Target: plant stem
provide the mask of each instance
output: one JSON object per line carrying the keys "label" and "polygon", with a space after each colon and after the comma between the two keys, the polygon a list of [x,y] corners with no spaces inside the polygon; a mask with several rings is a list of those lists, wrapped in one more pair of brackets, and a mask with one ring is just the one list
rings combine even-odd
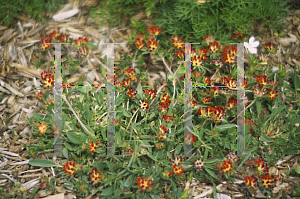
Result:
{"label": "plant stem", "polygon": [[129,127],[133,118],[136,114],[138,111],[137,109],[134,114],[131,118],[126,129],[127,131]]}
{"label": "plant stem", "polygon": [[160,55],[159,55],[163,62],[165,66],[172,75],[173,75],[173,74],[169,67],[165,61],[165,59]]}
{"label": "plant stem", "polygon": [[244,111],[248,109],[256,100],[256,98],[251,102],[252,103],[248,105],[243,111],[238,114],[238,116],[232,120],[229,122],[233,122],[236,118],[237,120],[237,117],[238,117],[243,113],[244,113]]}
{"label": "plant stem", "polygon": [[92,135],[81,121],[75,112],[70,104],[67,100],[65,96],[66,95],[62,95],[62,97],[69,107],[75,116],[78,121],[85,130],[89,135],[91,137],[93,137],[93,135]]}

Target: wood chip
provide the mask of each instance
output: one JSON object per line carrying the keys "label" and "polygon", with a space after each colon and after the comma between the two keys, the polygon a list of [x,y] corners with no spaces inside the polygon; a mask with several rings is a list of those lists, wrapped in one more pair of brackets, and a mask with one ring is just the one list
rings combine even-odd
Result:
{"label": "wood chip", "polygon": [[72,17],[78,13],[79,13],[79,10],[78,9],[74,9],[72,10],[60,13],[57,14],[53,16],[53,19],[56,21],[62,21],[68,18]]}
{"label": "wood chip", "polygon": [[13,33],[14,29],[10,29],[6,31],[5,32],[1,38],[0,36],[0,45],[1,43],[1,42],[7,38]]}

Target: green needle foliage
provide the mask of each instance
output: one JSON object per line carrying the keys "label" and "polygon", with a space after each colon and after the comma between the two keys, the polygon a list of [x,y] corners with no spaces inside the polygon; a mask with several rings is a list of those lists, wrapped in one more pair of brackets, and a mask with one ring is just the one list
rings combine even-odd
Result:
{"label": "green needle foliage", "polygon": [[12,1],[8,0],[2,0],[0,6],[0,23],[1,25],[10,26],[13,21],[17,15],[24,14],[24,13],[31,16],[31,18],[36,19],[43,23],[47,22],[46,21],[46,12],[50,13],[58,9],[63,3],[63,1],[57,0],[16,0]]}

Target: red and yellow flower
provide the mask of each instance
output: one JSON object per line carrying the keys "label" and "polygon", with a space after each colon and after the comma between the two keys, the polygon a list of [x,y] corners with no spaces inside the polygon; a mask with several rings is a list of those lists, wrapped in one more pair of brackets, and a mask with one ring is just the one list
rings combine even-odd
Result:
{"label": "red and yellow flower", "polygon": [[66,164],[63,165],[64,173],[68,173],[70,175],[75,175],[75,170],[74,172],[75,165],[75,161],[71,162],[72,161],[67,161]]}
{"label": "red and yellow flower", "polygon": [[129,97],[134,98],[135,98],[136,92],[134,89],[130,88],[129,89],[128,93]]}
{"label": "red and yellow flower", "polygon": [[185,133],[185,140],[186,144],[192,144],[196,141],[196,137],[191,133]]}
{"label": "red and yellow flower", "polygon": [[148,47],[147,51],[150,51],[148,50],[152,51],[156,50],[156,49],[158,46],[158,42],[157,41],[153,36],[149,35],[147,36],[148,40],[147,43],[150,44],[146,47]]}
{"label": "red and yellow flower", "polygon": [[42,86],[46,87],[44,88],[49,88],[53,86],[54,84],[54,75],[51,75],[51,71],[47,72],[48,71],[45,71],[41,73],[41,77],[44,81],[43,83],[42,81]]}
{"label": "red and yellow flower", "polygon": [[176,175],[177,176],[182,175],[184,171],[184,168],[182,166],[178,166],[174,164],[172,167],[173,167],[174,171],[174,172]]}
{"label": "red and yellow flower", "polygon": [[277,181],[278,181],[282,180],[279,177],[279,175],[276,176],[272,175],[271,177],[269,173],[265,174],[259,177],[262,179],[262,183],[264,188],[271,188],[275,187],[274,183]]}
{"label": "red and yellow flower", "polygon": [[[126,153],[134,153],[134,152],[130,147],[129,149],[126,150],[125,148],[124,151]],[[129,156],[132,157],[132,155]]]}
{"label": "red and yellow flower", "polygon": [[36,97],[38,100],[41,100],[44,95],[44,94],[41,90]]}
{"label": "red and yellow flower", "polygon": [[102,172],[98,172],[98,170],[94,168],[93,168],[91,172],[90,173],[90,179],[92,184],[95,185],[101,182],[100,179],[101,174],[102,176]]}
{"label": "red and yellow flower", "polygon": [[168,122],[172,122],[172,120],[173,116],[169,115],[165,115],[167,116],[163,116],[162,119],[164,121]]}
{"label": "red and yellow flower", "polygon": [[172,46],[173,46],[181,50],[184,46],[186,44],[182,44],[184,43],[184,39],[180,39],[179,36],[178,38],[176,34],[174,37],[174,38],[171,39],[173,43],[172,42]]}
{"label": "red and yellow flower", "polygon": [[208,97],[207,99],[207,95],[204,95],[204,98],[201,99],[204,104],[205,104],[209,102],[210,102],[211,98],[212,97]]}
{"label": "red and yellow flower", "polygon": [[162,32],[162,30],[156,26],[150,26],[147,31],[148,32],[153,35],[160,35]]}
{"label": "red and yellow flower", "polygon": [[144,193],[145,190],[152,191],[153,188],[150,186],[155,184],[155,183],[151,181],[153,181],[152,177],[150,180],[146,180],[148,179],[144,177],[146,176],[143,176],[142,180],[141,177],[138,177],[136,183],[138,185],[138,189],[142,189],[142,193]]}
{"label": "red and yellow flower", "polygon": [[277,92],[278,94],[278,91],[272,91],[271,89],[268,95],[269,98],[273,100],[274,99],[278,96]]}
{"label": "red and yellow flower", "polygon": [[122,85],[126,87],[130,86],[131,84],[131,78],[130,77],[125,80],[125,77],[122,81]]}
{"label": "red and yellow flower", "polygon": [[161,143],[156,143],[155,145],[156,149],[162,149],[164,147],[164,143],[160,142]]}
{"label": "red and yellow flower", "polygon": [[88,41],[88,38],[83,37],[79,37],[79,38],[74,40],[74,43],[79,46],[85,45]]}
{"label": "red and yellow flower", "polygon": [[227,173],[232,172],[233,165],[231,161],[232,160],[225,161],[227,160],[223,160],[223,166],[220,167],[221,172],[222,170],[221,174],[224,174],[225,171]]}
{"label": "red and yellow flower", "polygon": [[149,91],[148,87],[147,89],[143,91],[146,96],[150,97],[150,99],[152,99],[156,97],[157,96],[156,91],[155,91],[151,89]]}
{"label": "red and yellow flower", "polygon": [[150,109],[149,108],[148,102],[149,104],[148,100],[145,100],[144,102],[140,99],[142,98],[139,98],[140,104],[140,106],[139,107],[143,109],[145,111],[146,109]]}
{"label": "red and yellow flower", "polygon": [[41,135],[45,133],[47,129],[48,125],[45,125],[45,122],[42,122],[42,124],[38,124],[38,131],[40,135],[41,133]]}
{"label": "red and yellow flower", "polygon": [[271,42],[268,42],[262,46],[268,50],[268,51],[272,53],[276,53],[275,44],[274,44]]}
{"label": "red and yellow flower", "polygon": [[260,76],[256,77],[256,81],[261,84],[266,85],[267,83],[267,76],[265,75],[261,75],[263,74],[259,75]]}
{"label": "red and yellow flower", "polygon": [[97,148],[97,146],[99,143],[100,142],[96,142],[95,145],[93,140],[92,140],[88,148],[88,150],[92,153],[94,153]]}

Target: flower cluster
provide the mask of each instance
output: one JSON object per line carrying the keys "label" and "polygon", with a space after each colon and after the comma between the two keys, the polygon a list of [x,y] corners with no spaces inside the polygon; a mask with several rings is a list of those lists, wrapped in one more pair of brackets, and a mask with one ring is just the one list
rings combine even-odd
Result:
{"label": "flower cluster", "polygon": [[189,144],[193,144],[196,140],[196,137],[191,133],[185,133],[185,143],[191,145]]}
{"label": "flower cluster", "polygon": [[42,187],[47,188],[50,186],[49,180],[47,176],[43,176],[41,179],[41,185],[40,183],[39,187],[44,188]]}
{"label": "flower cluster", "polygon": [[92,140],[88,148],[88,150],[92,153],[94,153],[97,148],[97,146],[99,143],[100,142],[96,142],[95,145],[93,140]]}
{"label": "flower cluster", "polygon": [[258,176],[260,175],[260,177],[258,178],[253,175],[251,176],[245,176],[244,179],[245,183],[250,187],[252,191],[251,192],[255,194],[257,194],[256,189],[257,189],[259,185],[259,181],[263,188],[267,189],[274,188],[274,183],[281,180],[279,177],[279,175],[270,175],[268,166],[267,165],[267,164],[263,159],[259,158],[256,162],[257,167],[258,171],[254,173]]}
{"label": "flower cluster", "polygon": [[207,117],[207,118],[209,121],[211,117],[212,118],[214,122],[218,122],[220,120],[225,118],[226,114],[225,109],[223,107],[215,106],[213,107],[209,106],[207,107],[205,108],[207,109],[203,109],[201,106],[198,110],[199,114],[199,116],[203,117]]}
{"label": "flower cluster", "polygon": [[64,173],[68,173],[70,175],[74,175],[75,177],[75,170],[74,172],[75,166],[75,159],[73,162],[69,161],[68,161],[63,165]]}
{"label": "flower cluster", "polygon": [[70,41],[69,37],[70,36],[65,34],[59,33],[59,30],[53,30],[49,35],[49,36],[42,37],[41,39],[40,46],[43,51],[47,50],[53,45],[51,44],[49,43],[56,42],[68,42]]}
{"label": "flower cluster", "polygon": [[245,35],[242,35],[241,32],[239,32],[235,33],[235,35],[231,38],[235,40],[239,37],[240,35],[242,39],[245,39],[246,38]]}
{"label": "flower cluster", "polygon": [[[126,153],[134,153],[134,152],[130,147],[129,149],[126,150],[125,148],[124,151]],[[129,156],[132,157],[132,155]]]}
{"label": "flower cluster", "polygon": [[166,115],[162,117],[162,120],[168,122],[172,122],[172,120],[173,116],[170,115]]}
{"label": "flower cluster", "polygon": [[176,176],[182,175],[184,171],[184,168],[180,165],[183,160],[183,158],[181,157],[176,157],[176,158],[172,160],[173,174],[176,174]]}
{"label": "flower cluster", "polygon": [[155,98],[157,95],[156,91],[155,91],[152,89],[149,90],[148,87],[147,89],[143,91],[146,97],[150,97],[151,100]]}
{"label": "flower cluster", "polygon": [[152,178],[148,180],[147,179],[144,175],[143,177],[144,178],[138,177],[137,178],[136,184],[138,185],[138,189],[142,189],[142,193],[144,193],[145,190],[153,191],[151,190],[154,189],[150,186],[155,184],[156,183],[152,182],[153,180]]}
{"label": "flower cluster", "polygon": [[38,124],[38,128],[37,126],[39,134],[41,134],[41,135],[45,133],[47,129],[48,125],[45,125],[45,122],[40,123],[42,124]]}
{"label": "flower cluster", "polygon": [[272,42],[268,42],[265,44],[263,44],[263,47],[266,48],[266,51],[272,53],[276,53],[275,43],[274,45]]}
{"label": "flower cluster", "polygon": [[215,168],[218,168],[222,171],[221,174],[224,174],[224,172],[227,173],[232,172],[233,165],[231,160],[223,160],[223,166],[222,166],[219,164],[216,165]]}
{"label": "flower cluster", "polygon": [[41,77],[44,81],[43,83],[42,81],[42,86],[46,87],[44,88],[49,88],[53,86],[54,84],[54,74],[53,76],[51,71],[48,71],[50,72],[45,71],[41,73]]}
{"label": "flower cluster", "polygon": [[203,160],[199,159],[197,160],[196,160],[194,164],[194,168],[199,172],[199,171],[203,171],[204,167],[205,164]]}
{"label": "flower cluster", "polygon": [[89,177],[92,184],[95,185],[101,182],[100,179],[101,174],[102,176],[102,172],[98,172],[98,170],[94,168],[93,168],[91,172],[90,171],[90,175]]}
{"label": "flower cluster", "polygon": [[130,68],[126,68],[124,72],[123,70],[123,74],[124,74],[129,77],[130,77],[131,80],[134,80],[138,78],[138,76],[134,76],[136,72],[135,69]]}
{"label": "flower cluster", "polygon": [[166,91],[161,98],[161,103],[159,104],[159,108],[158,108],[163,114],[164,116],[167,112],[168,107],[169,109],[170,103],[173,101],[171,100],[170,99],[170,95],[167,95]]}
{"label": "flower cluster", "polygon": [[161,140],[166,139],[166,135],[168,134],[168,130],[163,124],[162,126],[161,124],[160,129],[157,134],[158,138]]}

